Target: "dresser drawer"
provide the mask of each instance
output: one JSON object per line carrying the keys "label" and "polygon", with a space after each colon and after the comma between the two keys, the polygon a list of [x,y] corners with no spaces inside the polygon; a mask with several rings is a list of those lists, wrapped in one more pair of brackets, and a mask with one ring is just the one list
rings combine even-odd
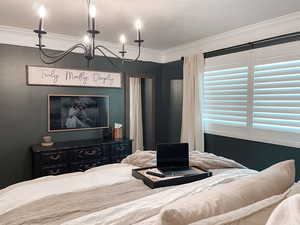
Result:
{"label": "dresser drawer", "polygon": [[111,154],[111,145],[109,144],[102,144],[101,146],[102,156],[107,157],[109,157]]}
{"label": "dresser drawer", "polygon": [[88,162],[72,163],[71,166],[71,172],[78,172],[87,170],[91,168],[100,166],[104,164],[103,162],[99,161],[90,161]]}
{"label": "dresser drawer", "polygon": [[65,163],[67,160],[67,152],[63,151],[56,151],[54,152],[42,152],[40,158],[41,156],[41,163],[44,165],[51,165]]}
{"label": "dresser drawer", "polygon": [[126,158],[127,156],[131,154],[131,143],[129,142],[125,142],[121,143],[117,143],[112,145],[112,153],[111,158],[113,163],[118,163],[122,161],[122,159]]}
{"label": "dresser drawer", "polygon": [[123,156],[127,156],[127,155],[131,154],[131,146],[129,142],[125,142],[123,143],[117,143],[112,145],[112,156],[117,155]]}
{"label": "dresser drawer", "polygon": [[41,176],[57,175],[63,174],[68,172],[68,170],[67,166],[63,165],[62,166],[52,167],[46,167],[41,169]]}
{"label": "dresser drawer", "polygon": [[102,155],[102,151],[101,147],[91,147],[87,148],[83,148],[77,149],[70,151],[71,162],[72,161],[80,161],[85,160],[100,159]]}

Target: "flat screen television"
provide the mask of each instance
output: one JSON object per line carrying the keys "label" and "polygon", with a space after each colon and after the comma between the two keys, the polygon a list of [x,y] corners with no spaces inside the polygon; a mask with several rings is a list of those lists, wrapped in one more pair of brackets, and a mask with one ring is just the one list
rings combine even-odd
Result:
{"label": "flat screen television", "polygon": [[77,130],[97,129],[109,127],[109,96],[87,95],[56,95],[52,94],[48,96],[48,132],[72,131]]}

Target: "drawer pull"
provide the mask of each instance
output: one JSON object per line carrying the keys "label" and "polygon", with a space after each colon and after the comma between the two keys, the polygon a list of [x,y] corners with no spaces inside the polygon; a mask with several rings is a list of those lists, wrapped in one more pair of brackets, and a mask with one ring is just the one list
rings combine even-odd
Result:
{"label": "drawer pull", "polygon": [[83,158],[83,155],[81,154],[84,154],[84,150],[80,150],[78,153],[78,157],[81,158]]}
{"label": "drawer pull", "polygon": [[124,146],[121,146],[117,149],[121,151],[125,150],[125,147]]}
{"label": "drawer pull", "polygon": [[90,156],[95,155],[97,151],[94,149],[92,150],[87,150],[85,154]]}
{"label": "drawer pull", "polygon": [[60,159],[61,155],[59,154],[55,154],[57,155],[51,155],[49,158],[52,160],[56,160]]}
{"label": "drawer pull", "polygon": [[56,175],[60,173],[62,171],[59,169],[51,169],[50,171],[49,169],[49,174],[54,175]]}

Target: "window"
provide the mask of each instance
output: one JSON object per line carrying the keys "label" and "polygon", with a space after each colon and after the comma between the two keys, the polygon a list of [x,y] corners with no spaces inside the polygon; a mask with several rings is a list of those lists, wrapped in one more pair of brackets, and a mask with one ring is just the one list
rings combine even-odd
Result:
{"label": "window", "polygon": [[258,128],[292,132],[300,132],[300,60],[295,61],[282,62],[262,65],[256,65],[254,71],[254,91],[253,114],[253,127]]}
{"label": "window", "polygon": [[270,143],[286,145],[296,147],[300,147],[300,55],[297,51],[300,47],[300,41],[291,43],[264,48],[238,53],[210,58],[206,60],[206,67],[204,75],[204,104],[203,115],[205,127],[205,132],[214,134]]}
{"label": "window", "polygon": [[237,68],[232,68],[228,69],[205,72],[204,77],[204,94],[205,98],[204,103],[205,106],[204,117],[206,123],[210,122],[223,124],[228,125],[233,125],[245,127],[247,126],[247,97],[248,75],[248,67],[241,67]]}

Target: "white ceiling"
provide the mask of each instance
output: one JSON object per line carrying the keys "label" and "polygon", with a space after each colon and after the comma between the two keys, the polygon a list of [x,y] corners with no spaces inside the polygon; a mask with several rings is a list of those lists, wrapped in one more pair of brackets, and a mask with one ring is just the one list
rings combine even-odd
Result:
{"label": "white ceiling", "polygon": [[[142,33],[145,40],[145,47],[162,50],[166,49],[237,28],[288,14],[293,12],[300,11],[300,0],[95,0],[97,11],[97,27],[101,32],[97,39],[112,42],[117,42],[121,33],[125,33],[130,41],[135,38],[135,32],[133,23],[136,18],[141,18],[144,24],[144,28]],[[83,36],[86,29],[86,15],[87,11],[86,0],[2,0],[0,4],[0,25],[13,26],[32,29],[36,26],[38,21],[37,14],[37,8],[42,4],[46,7],[47,11],[46,24],[46,30],[50,32],[78,36]]]}

